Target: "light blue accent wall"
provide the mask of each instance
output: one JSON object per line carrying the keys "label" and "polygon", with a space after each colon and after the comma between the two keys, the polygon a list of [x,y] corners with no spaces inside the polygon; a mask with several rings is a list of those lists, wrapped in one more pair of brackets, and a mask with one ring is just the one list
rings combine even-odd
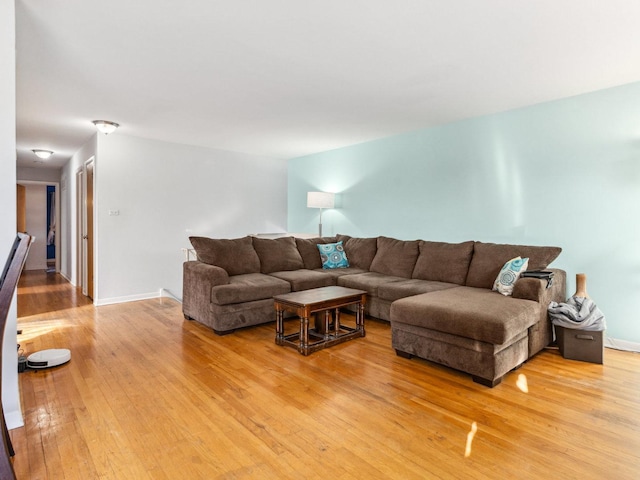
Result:
{"label": "light blue accent wall", "polygon": [[455,242],[470,240],[489,242],[560,246],[564,250],[552,266],[565,269],[568,276],[568,296],[575,292],[575,273],[587,274],[587,291],[607,317],[609,337],[640,343],[640,318],[635,303],[640,297],[640,82],[493,115],[467,120],[290,160],[288,171],[288,229],[292,232],[317,232],[318,210],[306,208],[306,192],[316,190],[337,192],[341,207],[323,212],[324,235],[341,233],[357,236],[384,235],[402,239],[420,239]]}

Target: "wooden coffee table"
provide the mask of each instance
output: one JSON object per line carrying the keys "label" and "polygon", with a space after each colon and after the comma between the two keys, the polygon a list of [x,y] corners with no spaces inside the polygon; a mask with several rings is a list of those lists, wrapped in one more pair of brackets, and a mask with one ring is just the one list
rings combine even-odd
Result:
{"label": "wooden coffee table", "polygon": [[[329,286],[274,296],[274,305],[276,313],[276,344],[289,346],[295,348],[303,355],[308,355],[315,351],[359,337],[365,337],[364,314],[364,307],[366,296],[366,291],[336,286]],[[284,311],[296,314],[300,319],[300,331],[285,336],[284,325]],[[356,306],[356,321],[355,328],[340,324],[340,308],[347,306]],[[316,315],[315,328],[309,328],[309,321],[312,314]]]}

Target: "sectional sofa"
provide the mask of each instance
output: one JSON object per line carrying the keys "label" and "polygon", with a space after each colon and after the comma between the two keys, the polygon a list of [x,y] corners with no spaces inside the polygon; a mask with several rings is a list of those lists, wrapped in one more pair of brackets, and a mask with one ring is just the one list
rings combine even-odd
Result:
{"label": "sectional sofa", "polygon": [[[561,248],[486,243],[470,241],[457,244],[419,240],[400,240],[387,237],[362,238],[338,236],[308,239],[289,237],[273,239],[246,237],[232,240],[190,237],[199,260],[185,262],[183,268],[183,311],[185,318],[203,323],[221,335],[240,328],[274,321],[273,295],[333,285],[367,290],[366,314],[390,322],[392,345],[398,355],[409,358],[415,356],[470,373],[476,382],[490,386],[496,386],[505,374],[519,366],[550,343],[552,336],[546,308],[551,301],[564,301],[566,294],[566,274],[561,269],[551,269],[556,277],[548,288],[546,280],[522,277],[515,282],[512,295],[506,296],[492,290],[494,282],[506,261],[518,256],[529,258],[529,270],[545,269],[561,252]],[[327,269],[323,267],[317,244],[341,243],[349,263],[347,268]]]}

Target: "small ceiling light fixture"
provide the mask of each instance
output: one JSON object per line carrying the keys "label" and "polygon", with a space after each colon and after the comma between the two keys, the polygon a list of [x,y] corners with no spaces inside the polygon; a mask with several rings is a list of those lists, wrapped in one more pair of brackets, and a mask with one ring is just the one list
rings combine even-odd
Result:
{"label": "small ceiling light fixture", "polygon": [[37,149],[33,149],[32,152],[37,156],[42,159],[47,159],[52,156],[54,152],[49,150]]}
{"label": "small ceiling light fixture", "polygon": [[114,132],[120,125],[117,123],[105,120],[94,120],[92,122],[100,132],[106,135]]}

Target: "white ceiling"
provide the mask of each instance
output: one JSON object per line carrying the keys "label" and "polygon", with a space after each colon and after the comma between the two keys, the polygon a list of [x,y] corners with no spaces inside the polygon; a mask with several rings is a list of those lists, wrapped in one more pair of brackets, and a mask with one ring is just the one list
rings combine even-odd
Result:
{"label": "white ceiling", "polygon": [[640,2],[633,0],[531,0],[321,0],[16,0],[17,60],[17,132],[18,166],[36,166],[31,148],[51,149],[57,153],[42,166],[62,166],[95,131],[90,120],[107,119],[123,125],[116,133],[281,158],[291,158],[404,132],[561,98],[640,80]]}

